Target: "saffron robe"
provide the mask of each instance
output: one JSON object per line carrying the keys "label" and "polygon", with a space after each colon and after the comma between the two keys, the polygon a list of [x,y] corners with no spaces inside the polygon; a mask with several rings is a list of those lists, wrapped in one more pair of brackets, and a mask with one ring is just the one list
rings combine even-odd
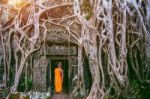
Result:
{"label": "saffron robe", "polygon": [[55,68],[55,72],[54,70],[55,74],[55,80],[54,78],[55,84],[55,91],[57,92],[61,92],[62,90],[62,79],[63,81],[62,74],[62,69],[60,68]]}

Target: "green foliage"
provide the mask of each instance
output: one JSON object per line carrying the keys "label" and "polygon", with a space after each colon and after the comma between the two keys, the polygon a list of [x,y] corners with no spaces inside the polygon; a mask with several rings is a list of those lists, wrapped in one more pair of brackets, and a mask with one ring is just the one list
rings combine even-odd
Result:
{"label": "green foliage", "polygon": [[90,3],[90,0],[83,0],[82,9],[82,10],[86,12],[88,14],[84,17],[88,20],[89,20],[93,13],[92,11],[92,7]]}
{"label": "green foliage", "polygon": [[2,67],[1,63],[0,66],[0,83],[2,83],[3,76],[4,70]]}
{"label": "green foliage", "polygon": [[140,81],[134,80],[129,82],[131,83],[130,84],[128,90],[128,94],[129,96],[127,97],[135,97],[137,99],[148,99],[150,96],[150,83],[145,82],[145,81],[142,83],[138,82]]}
{"label": "green foliage", "polygon": [[[28,90],[28,91],[32,89],[33,83],[32,79],[29,77],[25,78],[27,77],[23,75],[21,79],[18,87],[18,91],[23,92],[23,91]],[[25,80],[26,80],[27,78],[27,89],[26,86]]]}

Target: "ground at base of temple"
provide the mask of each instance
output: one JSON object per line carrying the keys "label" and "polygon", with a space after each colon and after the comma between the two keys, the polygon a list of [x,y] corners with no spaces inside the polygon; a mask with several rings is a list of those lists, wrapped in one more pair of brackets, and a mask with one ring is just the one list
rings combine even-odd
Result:
{"label": "ground at base of temple", "polygon": [[68,94],[60,93],[56,93],[58,94],[53,94],[52,97],[52,99],[72,99]]}

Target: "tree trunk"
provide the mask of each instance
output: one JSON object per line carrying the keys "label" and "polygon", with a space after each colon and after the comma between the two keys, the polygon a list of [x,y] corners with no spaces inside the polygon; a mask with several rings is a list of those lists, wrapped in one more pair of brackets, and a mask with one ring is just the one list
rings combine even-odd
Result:
{"label": "tree trunk", "polygon": [[89,99],[103,99],[104,95],[104,93],[100,87],[100,69],[98,64],[97,49],[97,45],[95,44],[90,44],[89,47],[89,52],[88,50],[89,54],[89,61],[90,69],[92,74],[93,82],[91,89],[91,90],[88,97],[86,98]]}
{"label": "tree trunk", "polygon": [[22,73],[22,71],[23,71],[26,60],[26,57],[22,57],[19,68],[16,72],[14,84],[11,89],[11,91],[12,93],[17,91],[17,90],[19,83]]}

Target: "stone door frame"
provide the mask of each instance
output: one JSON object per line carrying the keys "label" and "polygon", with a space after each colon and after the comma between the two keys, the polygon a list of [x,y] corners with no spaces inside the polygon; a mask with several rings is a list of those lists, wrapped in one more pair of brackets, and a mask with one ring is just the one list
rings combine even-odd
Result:
{"label": "stone door frame", "polygon": [[[69,57],[69,55],[63,56],[56,56],[58,55],[55,56],[47,55],[47,61],[49,62],[50,66],[49,68],[51,69],[49,70],[50,72],[52,71],[51,68],[52,64],[51,66],[52,60],[68,60],[68,93],[69,95],[71,91],[70,88],[70,73],[72,70],[71,69],[71,65],[72,65],[70,61],[71,61]],[[50,74],[50,79],[48,80],[52,80],[51,75],[51,73]]]}

